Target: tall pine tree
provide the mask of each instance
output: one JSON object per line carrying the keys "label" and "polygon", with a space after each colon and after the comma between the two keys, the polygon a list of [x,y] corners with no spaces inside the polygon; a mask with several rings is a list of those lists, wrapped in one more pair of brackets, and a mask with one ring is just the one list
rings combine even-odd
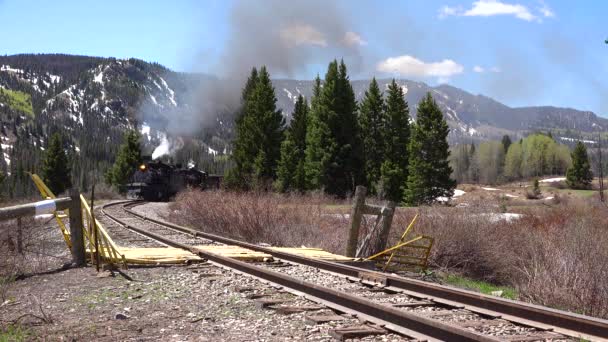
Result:
{"label": "tall pine tree", "polygon": [[593,177],[586,147],[581,141],[578,141],[571,155],[572,159],[572,166],[567,170],[566,177],[567,184],[574,189],[587,189],[591,184]]}
{"label": "tall pine tree", "polygon": [[242,91],[241,103],[241,107],[235,122],[236,138],[234,142],[232,157],[235,163],[235,167],[227,171],[225,180],[226,186],[233,188],[245,189],[250,181],[250,176],[253,170],[253,163],[255,156],[255,142],[254,127],[255,121],[248,110],[249,103],[254,89],[258,82],[258,70],[254,67]]}
{"label": "tall pine tree", "polygon": [[304,164],[306,143],[307,120],[308,112],[308,104],[304,97],[300,95],[296,102],[289,129],[287,130],[285,139],[281,146],[281,157],[279,161],[277,172],[277,189],[282,192],[292,190],[304,191],[306,189]]}
{"label": "tall pine tree", "polygon": [[281,111],[276,108],[276,98],[273,86],[266,68],[262,67],[259,72],[254,68],[243,90],[243,102],[242,111],[236,121],[236,137],[234,144],[233,159],[236,165],[227,175],[227,185],[243,189],[247,189],[253,186],[264,188],[275,178],[277,166],[280,155],[280,147],[283,139],[284,121]]}
{"label": "tall pine tree", "polygon": [[46,184],[55,195],[59,195],[72,186],[71,177],[70,179],[71,169],[68,163],[68,158],[64,149],[62,139],[59,133],[54,133],[51,138],[42,164],[42,178]]}
{"label": "tall pine tree", "polygon": [[410,157],[409,162],[409,170],[404,197],[404,202],[409,205],[414,206],[422,204],[429,204],[435,202],[437,197],[452,197],[456,184],[455,180],[451,179],[452,169],[449,164],[448,158],[450,153],[447,139],[449,128],[443,114],[429,92],[423,99],[418,105],[416,123],[414,124],[408,149]]}
{"label": "tall pine tree", "polygon": [[386,117],[384,100],[376,79],[374,77],[369,86],[360,105],[359,121],[364,154],[366,183],[370,187],[371,193],[376,193],[378,184],[380,180],[380,169],[385,159],[386,141],[385,136],[388,132],[384,131],[387,123]]}
{"label": "tall pine tree", "polygon": [[323,188],[327,193],[343,197],[354,190],[355,185],[361,183],[364,177],[362,170],[363,163],[358,121],[357,119],[355,95],[349,80],[346,67],[342,60],[340,64],[335,60],[329,64],[322,89],[318,78],[316,82],[310,115],[309,126],[307,131],[306,168],[307,182],[311,188]]}
{"label": "tall pine tree", "polygon": [[129,180],[141,162],[142,160],[140,142],[140,136],[137,131],[129,130],[124,134],[124,142],[121,146],[114,164],[107,174],[106,181],[118,188],[120,190],[121,186],[129,182]]}
{"label": "tall pine tree", "polygon": [[401,87],[393,79],[388,89],[388,93],[386,103],[386,122],[385,135],[386,157],[381,167],[382,191],[383,197],[396,202],[400,202],[403,198],[404,186],[408,177],[408,165],[409,157],[408,146],[410,138],[410,118],[408,105],[404,97],[405,95]]}

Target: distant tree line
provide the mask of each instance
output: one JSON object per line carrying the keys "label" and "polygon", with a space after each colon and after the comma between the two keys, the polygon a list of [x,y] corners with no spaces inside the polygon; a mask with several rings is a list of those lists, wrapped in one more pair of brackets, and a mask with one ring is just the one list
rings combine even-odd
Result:
{"label": "distant tree line", "polygon": [[452,153],[450,162],[454,171],[453,176],[459,183],[472,183],[493,184],[525,178],[538,177],[546,175],[564,175],[572,163],[569,148],[565,145],[556,142],[551,136],[546,134],[535,133],[512,144],[510,137],[505,135],[501,141],[487,141],[476,145],[460,144],[452,147]]}
{"label": "distant tree line", "polygon": [[450,154],[447,138],[449,129],[441,111],[431,95],[427,94],[418,106],[416,123],[410,121],[409,109],[402,89],[394,79],[388,87],[386,96],[379,88],[378,83],[373,79],[362,101],[358,104],[344,63],[334,60],[329,65],[323,81],[318,76],[314,82],[313,95],[310,101],[299,95],[290,124],[286,125],[281,111],[276,109],[276,98],[267,68],[253,69],[242,91],[241,110],[235,121],[236,134],[232,156],[235,166],[226,173],[225,186],[238,190],[258,190],[299,191],[322,190],[329,194],[342,197],[352,194],[356,185],[366,185],[372,193],[384,198],[412,205],[431,203],[439,196],[451,196],[457,182],[449,177],[453,171],[448,160]]}

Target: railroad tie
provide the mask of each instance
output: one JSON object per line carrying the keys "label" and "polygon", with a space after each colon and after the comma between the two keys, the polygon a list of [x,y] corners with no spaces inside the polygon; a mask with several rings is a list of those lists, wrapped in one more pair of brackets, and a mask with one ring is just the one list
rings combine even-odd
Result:
{"label": "railroad tie", "polygon": [[361,338],[369,336],[386,334],[389,332],[382,328],[370,326],[371,325],[358,325],[354,326],[340,328],[329,330],[329,335],[335,338],[340,341],[343,341],[347,339],[357,338]]}
{"label": "railroad tie", "polygon": [[316,315],[307,315],[305,318],[305,323],[312,325],[321,324],[334,321],[342,321],[346,319],[342,316],[335,314],[318,314]]}

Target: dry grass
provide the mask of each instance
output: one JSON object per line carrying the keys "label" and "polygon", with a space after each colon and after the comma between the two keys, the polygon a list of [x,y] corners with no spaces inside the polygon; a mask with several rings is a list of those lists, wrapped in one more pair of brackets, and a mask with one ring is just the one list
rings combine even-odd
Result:
{"label": "dry grass", "polygon": [[[501,220],[494,216],[469,209],[449,208],[420,208],[421,218],[418,222],[416,232],[434,236],[436,243],[431,254],[431,265],[437,268],[458,272],[472,278],[515,287],[522,298],[540,304],[599,317],[608,318],[608,236],[605,231],[608,226],[608,214],[605,207],[595,206],[589,200],[560,200],[558,206],[529,208],[521,219],[509,221]],[[398,211],[393,228],[392,242],[396,240],[399,234],[398,227],[404,227],[414,215],[414,209]]]}
{"label": "dry grass", "polygon": [[[594,205],[591,199],[561,198],[550,205],[518,206],[517,211],[525,215],[520,219],[509,221],[500,218],[499,213],[505,208],[495,201],[481,198],[465,208],[443,207],[399,208],[394,219],[390,240],[394,244],[417,211],[421,214],[414,232],[435,237],[435,244],[430,257],[431,265],[436,268],[457,272],[469,277],[516,288],[522,299],[541,304],[604,318],[608,317],[608,221],[607,208]],[[209,232],[257,243],[268,243],[273,245],[318,247],[336,253],[344,253],[349,224],[349,201],[339,201],[320,194],[304,195],[284,195],[268,193],[245,193],[188,191],[179,195],[172,209],[171,220]],[[366,226],[360,234],[365,235]]]}
{"label": "dry grass", "polygon": [[279,246],[297,246],[318,247],[335,252],[343,252],[345,248],[345,238],[349,221],[342,213],[349,206],[346,202],[333,199],[320,194],[302,195],[293,194],[287,195],[268,193],[240,193],[224,191],[203,191],[189,190],[178,195],[170,215],[172,221],[185,224],[204,231],[256,243],[266,243]]}
{"label": "dry grass", "polygon": [[35,220],[31,218],[22,218],[22,249],[20,254],[18,247],[17,220],[0,222],[0,305],[8,298],[8,292],[16,279],[41,272],[47,272],[60,266],[64,263],[70,261],[69,252],[54,220]]}

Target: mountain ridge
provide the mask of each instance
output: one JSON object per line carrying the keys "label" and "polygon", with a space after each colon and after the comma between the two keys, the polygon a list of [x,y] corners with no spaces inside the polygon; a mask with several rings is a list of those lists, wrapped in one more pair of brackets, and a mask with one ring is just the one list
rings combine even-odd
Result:
{"label": "mountain ridge", "polygon": [[[84,185],[99,177],[113,162],[125,129],[136,129],[142,133],[144,153],[148,153],[173,134],[174,157],[181,162],[192,160],[213,172],[221,172],[217,165],[218,156],[229,152],[234,130],[233,123],[241,85],[225,86],[226,81],[204,73],[175,72],[157,63],[150,63],[134,58],[124,59],[53,54],[24,54],[0,57],[0,88],[28,95],[33,115],[21,112],[15,105],[16,101],[0,101],[0,131],[1,149],[0,168],[9,175],[18,173],[24,178],[23,171],[36,170],[50,134],[60,131],[66,136],[65,148],[74,156],[73,175]],[[506,133],[515,140],[535,131],[552,131],[565,141],[587,138],[608,128],[608,120],[588,111],[548,106],[509,107],[485,95],[475,95],[450,85],[430,86],[422,82],[407,80],[398,80],[405,93],[413,118],[417,104],[427,91],[436,99],[451,128],[449,139],[453,143],[498,139]],[[278,106],[289,117],[298,94],[311,98],[313,80],[273,79]],[[232,90],[233,103],[217,107],[213,115],[201,119],[201,90],[213,91],[223,87]],[[370,80],[352,80],[352,84],[357,100],[361,100]],[[382,90],[386,89],[390,79],[382,78],[377,80]],[[175,135],[185,128],[190,130],[180,138]],[[217,99],[213,93],[203,99]]]}

